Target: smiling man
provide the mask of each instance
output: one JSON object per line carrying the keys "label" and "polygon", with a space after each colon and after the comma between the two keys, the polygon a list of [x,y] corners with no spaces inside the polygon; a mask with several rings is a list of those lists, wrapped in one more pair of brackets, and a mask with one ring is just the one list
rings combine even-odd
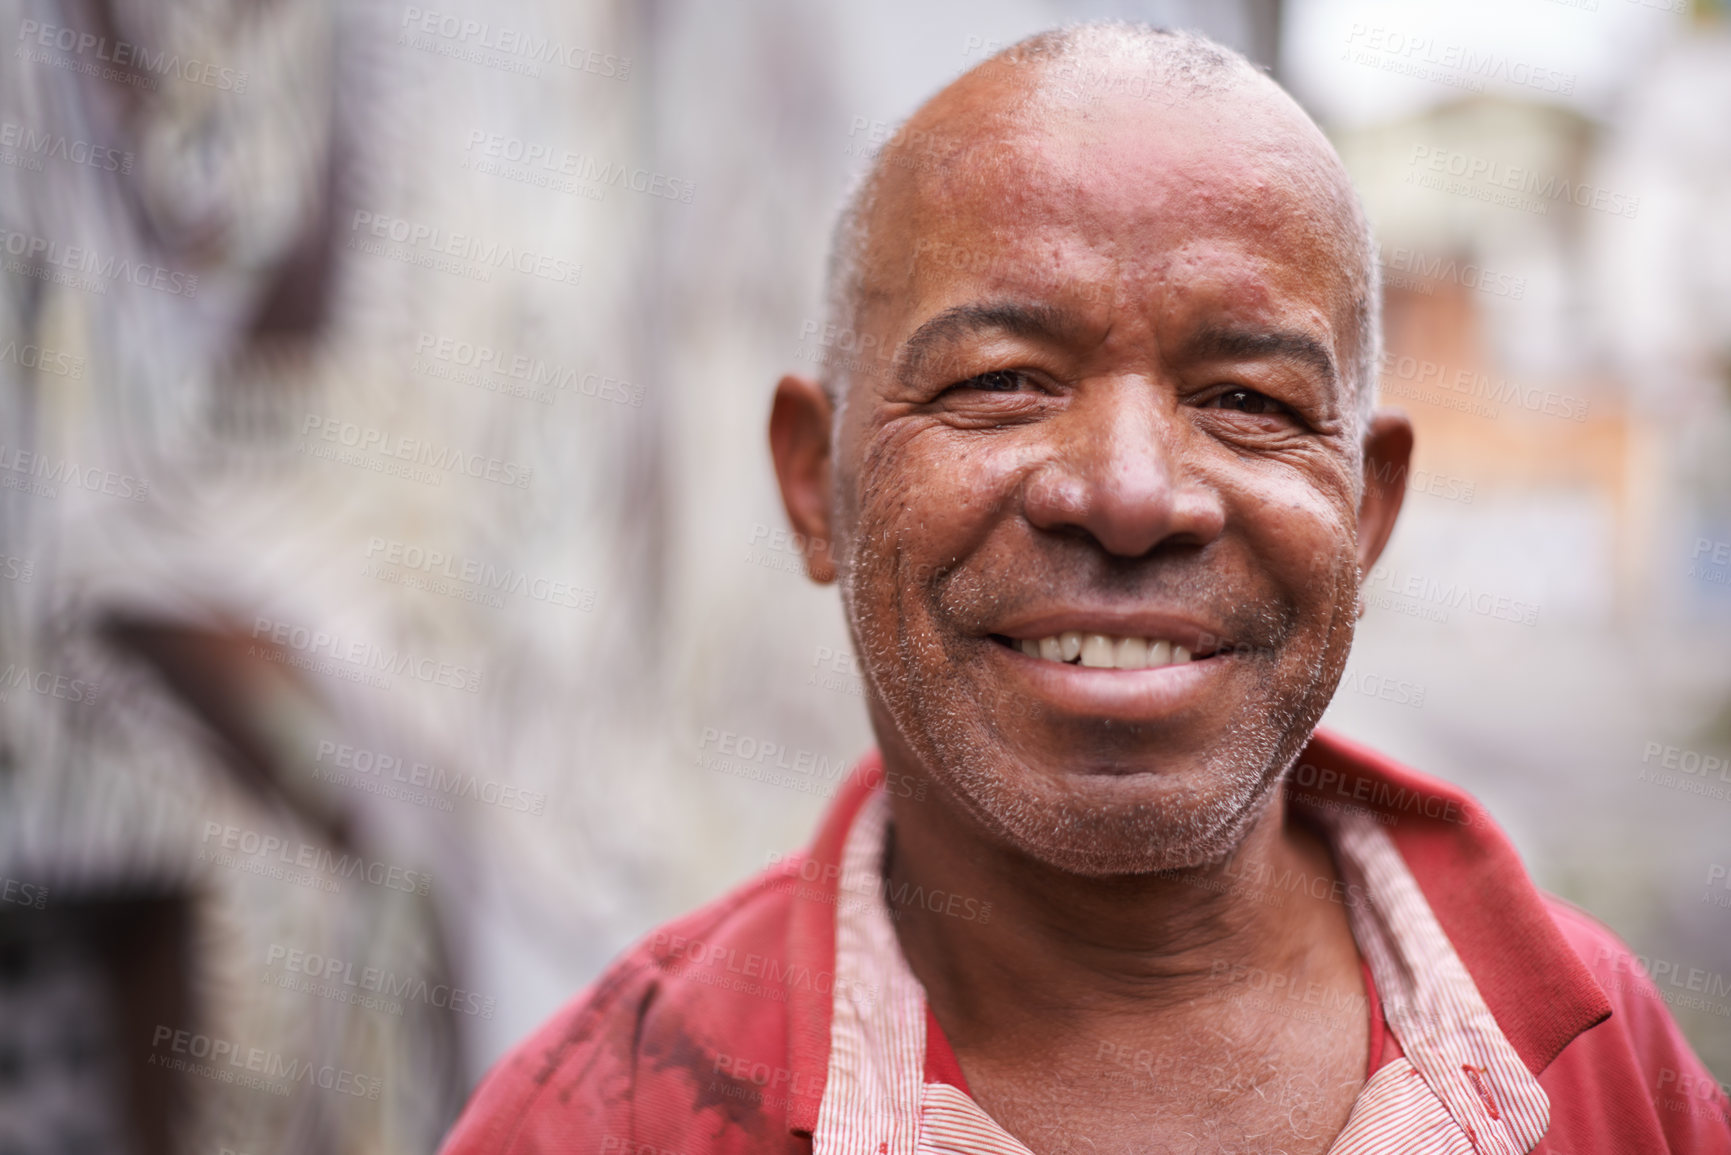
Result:
{"label": "smiling man", "polygon": [[931,100],[882,154],[842,216],[830,276],[832,322],[864,354],[778,385],[769,436],[788,516],[813,548],[809,575],[840,585],[879,746],[852,774],[813,845],[701,912],[654,933],[489,1075],[452,1138],[452,1152],[1453,1152],[1731,1152],[1727,1104],[1625,948],[1590,918],[1536,891],[1504,838],[1470,797],[1315,727],[1340,680],[1360,612],[1359,585],[1396,523],[1413,435],[1404,416],[1373,408],[1379,329],[1374,251],[1359,205],[1332,147],[1287,95],[1242,59],[1194,36],[1097,24],[1036,37],[979,66]]}

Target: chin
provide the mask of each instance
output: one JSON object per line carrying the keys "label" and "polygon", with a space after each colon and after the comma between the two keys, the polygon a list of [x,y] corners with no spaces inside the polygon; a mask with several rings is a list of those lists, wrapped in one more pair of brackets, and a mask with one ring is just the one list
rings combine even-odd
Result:
{"label": "chin", "polygon": [[1196,868],[1224,859],[1237,849],[1272,797],[1274,780],[1257,777],[1199,795],[1177,796],[1161,791],[1161,796],[1142,803],[1089,804],[1085,798],[1051,798],[1005,791],[977,800],[977,809],[992,810],[989,820],[1001,838],[1023,854],[1054,869],[1089,877],[1135,875]]}
{"label": "chin", "polygon": [[1277,784],[1302,747],[1306,734],[1268,725],[1237,728],[1188,765],[1128,773],[1100,768],[1049,768],[1002,755],[981,759],[952,748],[938,775],[949,792],[994,841],[1050,868],[1087,877],[1107,877],[1192,869],[1220,861],[1236,851],[1273,799]]}

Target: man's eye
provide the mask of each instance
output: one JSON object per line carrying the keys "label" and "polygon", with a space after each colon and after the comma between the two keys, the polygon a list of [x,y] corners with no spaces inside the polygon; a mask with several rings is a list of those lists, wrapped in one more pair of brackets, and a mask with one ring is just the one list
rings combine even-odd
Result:
{"label": "man's eye", "polygon": [[953,385],[951,389],[969,389],[987,392],[1014,392],[1021,388],[1025,381],[1023,374],[1012,370],[995,370],[964,380]]}
{"label": "man's eye", "polygon": [[1286,413],[1290,411],[1286,405],[1255,390],[1241,387],[1228,390],[1215,397],[1211,402],[1220,408],[1229,409],[1254,415]]}

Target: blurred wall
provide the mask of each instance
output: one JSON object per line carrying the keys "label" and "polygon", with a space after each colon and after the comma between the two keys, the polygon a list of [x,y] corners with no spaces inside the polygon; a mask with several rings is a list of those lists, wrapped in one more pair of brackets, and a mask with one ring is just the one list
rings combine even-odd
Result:
{"label": "blurred wall", "polygon": [[[13,52],[0,76],[0,894],[0,1046],[26,1073],[0,1090],[0,1135],[31,1151],[80,1133],[100,1151],[428,1151],[485,1067],[647,928],[722,891],[808,836],[838,771],[871,742],[836,594],[805,582],[775,496],[763,431],[772,382],[827,355],[818,291],[830,220],[849,181],[920,100],[998,47],[1063,20],[1117,16],[1199,27],[1272,67],[1336,139],[1378,227],[1388,297],[1383,392],[1420,430],[1406,506],[1328,723],[1479,793],[1509,830],[1541,882],[1610,922],[1646,958],[1731,979],[1731,646],[1731,235],[1722,210],[1731,192],[1731,29],[1714,6],[1620,0],[1486,4],[913,2],[235,3],[7,0],[0,15]],[[1690,996],[1672,1007],[1709,1063],[1731,1078],[1731,998]]]}

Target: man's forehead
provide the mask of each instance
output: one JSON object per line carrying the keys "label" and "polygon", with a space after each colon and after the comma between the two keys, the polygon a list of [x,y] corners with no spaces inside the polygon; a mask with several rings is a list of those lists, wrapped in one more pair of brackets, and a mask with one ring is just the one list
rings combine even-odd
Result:
{"label": "man's forehead", "polygon": [[1190,94],[1163,101],[1111,96],[1080,102],[1051,96],[1030,83],[1023,69],[962,81],[935,98],[911,121],[908,139],[921,141],[922,158],[889,156],[873,211],[864,281],[868,297],[905,301],[907,292],[968,276],[985,282],[1012,276],[1057,288],[1092,281],[1197,275],[1235,249],[1240,261],[1262,262],[1265,281],[1287,265],[1307,279],[1346,280],[1352,274],[1345,191],[1327,142],[1273,85],[1246,83],[1222,94]]}
{"label": "man's forehead", "polygon": [[1095,347],[1109,329],[1130,341],[1151,330],[1170,354],[1211,329],[1302,331],[1342,356],[1336,341],[1349,320],[1347,270],[1334,240],[1303,212],[1276,213],[1295,224],[1270,228],[1254,217],[1271,209],[1269,199],[1228,189],[1213,196],[1180,164],[1160,165],[1157,145],[1143,157],[1088,166],[1078,162],[1090,150],[1069,141],[1025,152],[997,167],[994,176],[1008,185],[1001,194],[979,179],[925,198],[906,216],[898,256],[888,256],[877,321],[886,340],[898,343],[944,311],[1001,301],[1036,302],[1049,320],[1043,332],[1077,349]]}

